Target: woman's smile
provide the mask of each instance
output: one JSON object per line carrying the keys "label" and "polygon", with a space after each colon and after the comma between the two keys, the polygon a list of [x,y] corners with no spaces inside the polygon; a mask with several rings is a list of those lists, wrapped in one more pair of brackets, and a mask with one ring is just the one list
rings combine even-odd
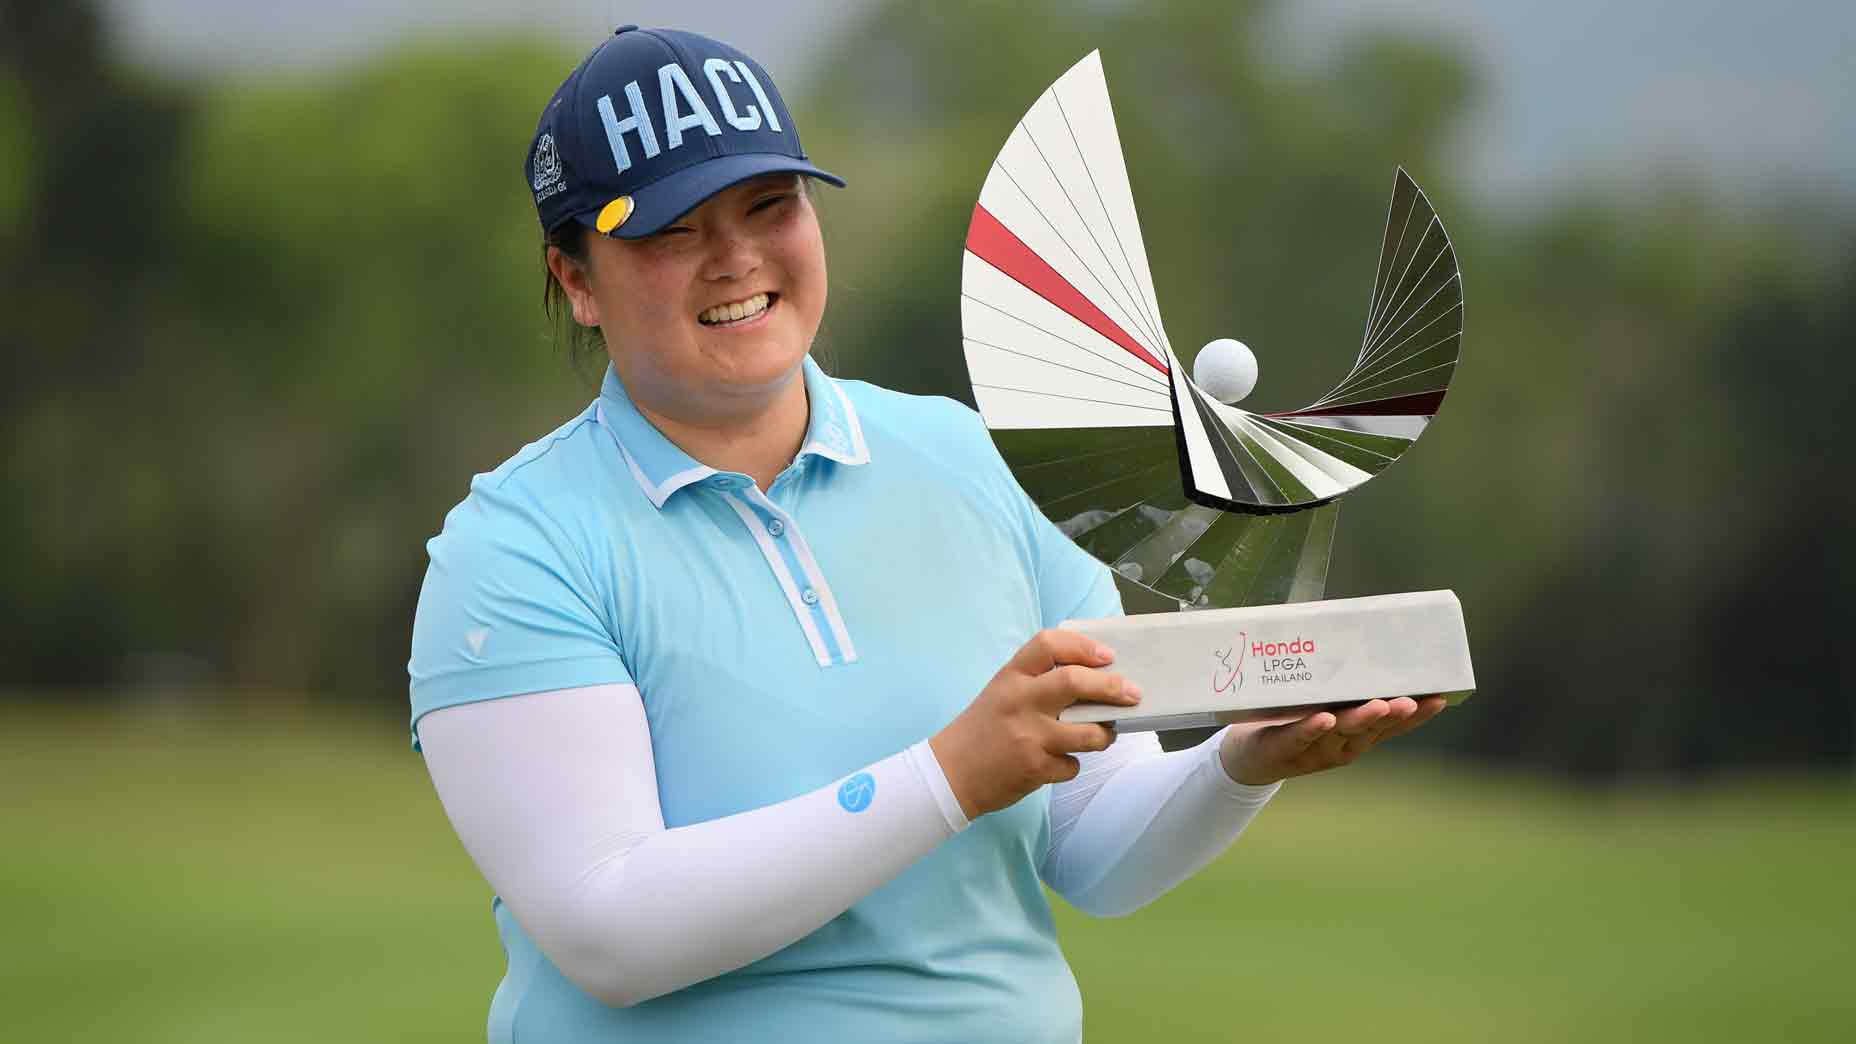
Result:
{"label": "woman's smile", "polygon": [[753,177],[719,191],[665,227],[637,240],[597,236],[587,238],[588,266],[565,270],[574,280],[577,319],[600,327],[615,369],[634,402],[660,423],[707,425],[739,421],[779,406],[803,429],[805,412],[804,385],[794,381],[816,334],[827,299],[827,270],[821,232],[803,182],[796,174],[781,172]]}
{"label": "woman's smile", "polygon": [[772,314],[779,301],[778,293],[761,292],[743,299],[724,303],[704,310],[697,316],[699,323],[709,329],[735,330],[749,328],[761,324]]}

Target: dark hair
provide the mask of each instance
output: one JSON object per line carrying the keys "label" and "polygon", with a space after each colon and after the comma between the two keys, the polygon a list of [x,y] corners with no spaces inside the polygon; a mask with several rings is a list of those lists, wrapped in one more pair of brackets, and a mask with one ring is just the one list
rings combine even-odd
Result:
{"label": "dark hair", "polygon": [[603,369],[606,352],[603,338],[598,328],[581,325],[574,319],[572,305],[565,290],[546,263],[548,247],[556,248],[571,261],[584,267],[590,262],[587,244],[591,231],[577,220],[568,220],[546,234],[542,248],[545,283],[543,298],[544,313],[552,326],[555,339],[566,351],[570,365],[585,374],[589,363],[598,363],[597,369]]}

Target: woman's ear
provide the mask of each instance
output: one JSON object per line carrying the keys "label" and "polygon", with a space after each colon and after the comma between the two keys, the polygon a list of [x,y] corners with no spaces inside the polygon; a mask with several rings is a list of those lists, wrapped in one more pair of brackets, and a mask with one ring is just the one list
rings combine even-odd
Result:
{"label": "woman's ear", "polygon": [[575,322],[586,327],[597,327],[600,322],[598,304],[591,290],[589,265],[574,259],[557,247],[549,245],[546,256],[546,264],[568,299]]}

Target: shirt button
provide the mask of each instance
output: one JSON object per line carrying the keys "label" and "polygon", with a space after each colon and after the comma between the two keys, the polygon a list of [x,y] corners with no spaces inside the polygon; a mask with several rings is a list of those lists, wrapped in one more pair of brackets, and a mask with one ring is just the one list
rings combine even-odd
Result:
{"label": "shirt button", "polygon": [[768,521],[766,529],[770,535],[777,538],[783,535],[786,527],[782,521],[776,518]]}
{"label": "shirt button", "polygon": [[801,593],[801,600],[808,605],[815,605],[819,602],[819,597],[815,589],[811,587],[807,587]]}

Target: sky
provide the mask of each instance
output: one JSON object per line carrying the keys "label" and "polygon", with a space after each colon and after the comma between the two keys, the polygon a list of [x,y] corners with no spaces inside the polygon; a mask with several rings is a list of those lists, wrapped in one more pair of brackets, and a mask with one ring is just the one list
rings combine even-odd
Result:
{"label": "sky", "polygon": [[1462,140],[1470,170],[1503,193],[1526,193],[1559,183],[1578,171],[1635,173],[1655,168],[1667,159],[1690,156],[1704,161],[1724,188],[1746,190],[1778,180],[1808,191],[1856,195],[1856,64],[1848,55],[1856,39],[1856,3],[1843,0],[1556,0],[1550,4],[1523,0],[1296,0],[1293,26],[1304,47],[1318,47],[1348,25],[1393,19],[1463,40],[1484,68],[1491,94]]}
{"label": "sky", "polygon": [[[1809,193],[1856,199],[1856,64],[1846,56],[1856,38],[1856,4],[1843,0],[1554,0],[1297,0],[1284,6],[1291,56],[1311,60],[1354,27],[1384,23],[1461,42],[1481,65],[1490,91],[1457,143],[1472,184],[1491,200],[1525,203],[1581,177],[1639,179],[1674,162],[1699,162],[1723,191],[1745,193],[1777,181]],[[111,0],[123,46],[139,61],[174,70],[241,73],[276,67],[311,68],[356,60],[414,32],[493,32],[502,27],[540,27],[573,44],[591,41],[620,21],[680,25],[730,40],[754,40],[753,54],[788,83],[805,80],[856,0],[792,0],[776,5],[738,0],[493,2],[486,0],[325,0],[312,4],[269,4],[238,0]]]}

